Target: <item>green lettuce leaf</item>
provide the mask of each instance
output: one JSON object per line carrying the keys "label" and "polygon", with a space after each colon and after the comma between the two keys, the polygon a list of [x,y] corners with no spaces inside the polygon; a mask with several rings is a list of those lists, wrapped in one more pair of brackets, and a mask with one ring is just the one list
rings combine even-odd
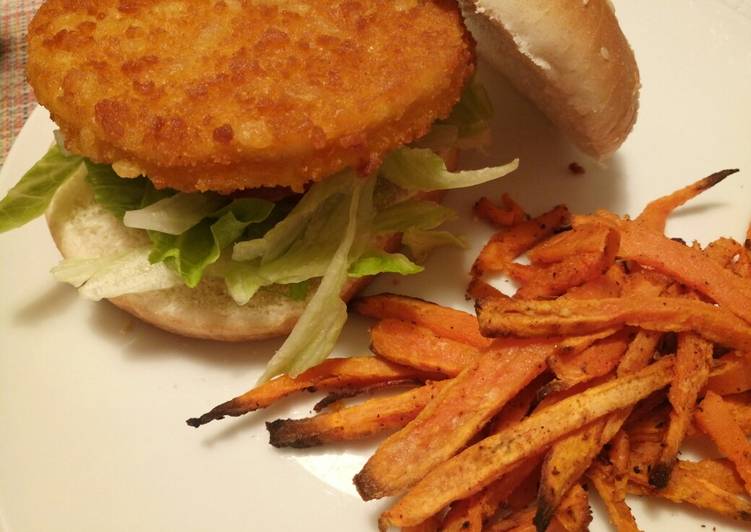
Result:
{"label": "green lettuce leaf", "polygon": [[224,274],[225,283],[228,293],[238,305],[246,305],[258,290],[267,284],[267,280],[260,276],[258,272],[260,264],[260,258],[252,261],[230,261]]}
{"label": "green lettuce leaf", "polygon": [[416,227],[422,229],[434,229],[446,221],[456,217],[456,213],[451,209],[431,201],[410,199],[393,205],[382,210],[376,214],[373,224],[373,230],[378,233],[402,232],[410,228]]}
{"label": "green lettuce leaf", "polygon": [[424,230],[417,228],[412,228],[404,231],[402,238],[402,244],[409,249],[411,256],[419,263],[424,263],[433,249],[440,247],[451,246],[461,248],[467,248],[466,241],[447,231],[434,231]]}
{"label": "green lettuce leaf", "polygon": [[87,169],[86,180],[93,190],[95,201],[121,220],[126,212],[140,208],[147,193],[153,186],[146,177],[132,178],[121,178],[114,171],[110,165],[93,163],[87,159],[85,163]]}
{"label": "green lettuce leaf", "polygon": [[97,300],[115,297],[125,294],[170,288],[182,284],[181,279],[163,263],[153,264],[148,261],[149,247],[144,247],[119,255],[92,259],[88,258],[65,259],[52,269],[52,273],[57,280],[79,287],[79,293],[88,299]]}
{"label": "green lettuce leaf", "polygon": [[81,175],[86,172],[83,158],[78,156],[64,155],[55,143],[40,160],[25,173],[17,184],[9,190],[7,194],[0,202],[0,233],[19,227],[42,215],[50,203],[55,193],[62,184],[74,176]]}
{"label": "green lettuce leaf", "polygon": [[353,171],[344,171],[321,182],[314,184],[304,195],[287,216],[266,233],[263,237],[238,243],[233,247],[233,259],[237,261],[252,260],[261,256],[263,263],[271,262],[285,253],[289,248],[305,231],[315,214],[328,199],[337,194],[349,194],[355,181]]}
{"label": "green lettuce leaf", "polygon": [[173,235],[181,235],[196,225],[227,202],[226,198],[215,193],[203,192],[203,193],[196,192],[192,193],[178,193],[159,200],[145,207],[135,210],[127,210],[122,218],[125,226],[133,228],[142,229]]}
{"label": "green lettuce leaf", "polygon": [[422,272],[424,268],[413,262],[403,254],[397,253],[387,253],[382,251],[374,250],[364,254],[360,257],[350,266],[348,274],[351,277],[361,277],[375,275],[382,273],[397,273],[403,275],[410,275]]}
{"label": "green lettuce leaf", "polygon": [[180,235],[174,235],[153,231],[149,232],[153,245],[149,258],[152,263],[165,262],[176,270],[187,286],[194,287],[199,283],[207,267],[218,260],[223,250],[242,236],[247,227],[252,224],[261,222],[267,218],[274,207],[273,203],[255,198],[241,198],[235,200],[230,204],[212,213]]}
{"label": "green lettuce leaf", "polygon": [[446,168],[444,161],[431,150],[419,148],[400,148],[387,155],[381,167],[380,172],[383,177],[405,189],[426,191],[454,189],[473,186],[499,178],[515,170],[518,166],[518,159],[504,165],[476,170],[468,170],[457,172],[449,172]]}
{"label": "green lettuce leaf", "polygon": [[350,254],[358,235],[358,222],[372,216],[372,200],[374,180],[352,179],[353,189],[349,200],[348,221],[344,233],[315,293],[311,298],[291,334],[269,362],[260,382],[282,373],[286,373],[294,377],[326,358],[332,350],[339,336],[347,317],[347,308],[340,295],[347,278],[347,274],[350,264]]}
{"label": "green lettuce leaf", "polygon": [[484,86],[474,77],[463,92],[460,100],[453,108],[448,118],[439,121],[437,126],[454,126],[457,130],[457,135],[460,139],[474,137],[486,131],[489,125],[489,121],[493,115],[493,109],[491,101]]}

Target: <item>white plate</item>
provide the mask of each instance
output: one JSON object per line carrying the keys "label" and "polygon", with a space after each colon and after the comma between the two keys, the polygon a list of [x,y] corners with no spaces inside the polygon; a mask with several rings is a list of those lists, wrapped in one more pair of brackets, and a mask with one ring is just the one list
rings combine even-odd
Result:
{"label": "white plate", "polygon": [[[372,530],[384,502],[363,504],[355,495],[350,480],[373,448],[373,442],[332,446],[305,452],[270,448],[263,420],[308,415],[312,397],[304,397],[254,415],[211,424],[196,431],[186,426],[184,420],[250,387],[278,342],[232,345],[182,339],[143,325],[106,303],[91,303],[78,298],[73,288],[56,284],[47,273],[59,258],[40,219],[19,230],[1,235],[0,317],[0,529],[13,532],[56,531],[97,532],[105,531]],[[748,180],[751,173],[751,26],[749,2],[623,0],[616,2],[621,23],[636,52],[644,82],[638,125],[618,155],[603,168],[577,154],[543,118],[486,68],[482,73],[497,105],[496,146],[484,159],[496,163],[520,156],[521,170],[501,182],[450,195],[448,203],[462,214],[454,228],[472,236],[469,251],[441,251],[430,261],[428,272],[412,279],[382,278],[371,290],[399,291],[466,308],[463,295],[470,263],[491,231],[470,218],[470,205],[484,193],[496,197],[505,189],[534,213],[563,201],[580,213],[603,207],[622,213],[637,213],[648,200],[722,168],[737,167],[744,169],[675,215],[668,226],[670,234],[706,242],[721,234],[741,239],[751,215]],[[20,135],[0,175],[2,193],[47,149],[52,128],[45,111],[37,108]],[[634,503],[642,529],[706,530],[702,524],[722,530],[742,530],[736,524],[676,506]],[[367,350],[367,320],[351,318],[336,353],[343,355]],[[575,159],[588,169],[584,176],[573,176],[566,168]],[[609,529],[601,513],[591,529]]]}

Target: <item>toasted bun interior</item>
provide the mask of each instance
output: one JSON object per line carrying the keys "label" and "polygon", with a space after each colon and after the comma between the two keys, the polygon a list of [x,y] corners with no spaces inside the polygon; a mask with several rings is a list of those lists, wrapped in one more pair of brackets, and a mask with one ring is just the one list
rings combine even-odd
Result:
{"label": "toasted bun interior", "polygon": [[520,92],[528,97],[584,152],[600,159],[609,156],[621,145],[631,130],[636,119],[638,106],[639,74],[633,53],[619,26],[611,3],[606,0],[462,0],[468,26],[477,40],[478,52],[504,74]]}

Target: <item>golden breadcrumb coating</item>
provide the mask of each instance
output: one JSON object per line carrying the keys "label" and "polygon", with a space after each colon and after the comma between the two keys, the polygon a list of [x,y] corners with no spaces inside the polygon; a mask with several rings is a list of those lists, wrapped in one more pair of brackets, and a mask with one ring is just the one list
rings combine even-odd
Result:
{"label": "golden breadcrumb coating", "polygon": [[47,107],[64,134],[69,150],[111,164],[122,174],[146,173],[157,186],[186,190],[231,190],[272,185],[289,186],[298,191],[310,180],[318,180],[348,166],[365,173],[376,169],[385,153],[426,133],[433,121],[448,114],[474,68],[474,44],[464,26],[455,0],[217,0],[46,0],[29,27],[28,78],[40,103]]}

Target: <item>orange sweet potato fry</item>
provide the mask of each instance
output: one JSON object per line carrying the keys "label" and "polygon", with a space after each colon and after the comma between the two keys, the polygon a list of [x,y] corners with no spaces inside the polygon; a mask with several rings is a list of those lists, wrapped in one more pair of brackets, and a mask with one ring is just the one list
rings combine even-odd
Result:
{"label": "orange sweet potato fry", "polygon": [[529,219],[529,217],[521,207],[515,202],[511,198],[506,192],[501,197],[502,207],[499,207],[486,197],[480,198],[473,207],[474,214],[479,218],[498,228],[512,226],[521,223]]}
{"label": "orange sweet potato fry", "polygon": [[721,396],[740,393],[751,390],[751,353],[745,352],[731,352],[716,360],[714,366],[711,371],[707,385],[707,390],[711,390]]}
{"label": "orange sweet potato fry", "polygon": [[[546,530],[550,532],[585,532],[592,518],[587,492],[578,484],[570,489]],[[535,508],[531,507],[518,511],[502,520],[488,525],[483,530],[495,532],[509,531],[518,532],[534,532],[538,531],[533,522]]]}
{"label": "orange sweet potato fry", "polygon": [[674,379],[669,390],[668,398],[672,406],[667,433],[658,461],[653,465],[649,476],[651,485],[659,489],[666,486],[680,447],[686,435],[690,421],[693,415],[699,393],[706,385],[712,363],[712,356],[713,348],[712,344],[693,333],[680,333],[678,337]]}
{"label": "orange sweet potato fry", "polygon": [[[724,401],[731,412],[734,418],[746,435],[751,436],[751,392],[748,391],[743,393],[723,396]],[[694,418],[687,435],[694,436],[702,433],[701,429],[697,428],[696,418]]]}
{"label": "orange sweet potato fry", "polygon": [[546,298],[557,296],[562,294],[571,288],[581,285],[602,275],[614,264],[615,256],[619,247],[619,235],[617,231],[611,230],[606,230],[603,246],[600,250],[576,253],[566,257],[559,262],[543,266],[530,266],[523,284],[514,296],[523,299]]}
{"label": "orange sweet potato fry", "polygon": [[622,293],[624,284],[626,281],[626,275],[621,265],[615,264],[609,268],[605,274],[589,281],[579,286],[570,288],[562,297],[569,299],[592,299],[601,298],[620,297]]}
{"label": "orange sweet potato fry", "polygon": [[676,191],[669,195],[656,199],[649,203],[638,217],[636,221],[657,231],[664,232],[667,219],[670,214],[676,209],[691,199],[722,181],[729,176],[739,171],[736,169],[730,169],[717,172],[694,183]]}
{"label": "orange sweet potato fry", "polygon": [[537,501],[537,510],[534,521],[540,531],[546,529],[567,492],[580,478],[587,469],[599,451],[604,423],[599,421],[583,426],[555,443],[547,454],[543,462]]}
{"label": "orange sweet potato fry", "polygon": [[751,326],[732,313],[720,307],[699,301],[666,297],[632,297],[607,298],[596,300],[579,300],[561,299],[550,301],[525,301],[502,298],[493,298],[477,301],[476,308],[481,330],[488,336],[499,337],[511,335],[519,337],[535,337],[590,333],[624,325],[636,326],[651,330],[667,332],[696,331],[708,340],[743,350],[751,350]]}
{"label": "orange sweet potato fry", "polygon": [[617,486],[616,475],[610,466],[605,466],[601,464],[595,464],[590,469],[587,474],[604,503],[608,514],[609,519],[617,532],[638,532],[639,529],[629,507],[625,501],[625,497],[619,493]]}
{"label": "orange sweet potato fry", "polygon": [[421,413],[417,418],[403,429],[386,439],[353,480],[364,501],[396,494],[418,481],[434,467],[448,459],[468,443],[503,406],[545,369],[545,360],[558,349],[558,338],[538,341],[520,340],[502,341],[488,350],[454,379]]}
{"label": "orange sweet potato fry", "polygon": [[746,492],[743,482],[732,463],[726,459],[707,459],[696,462],[681,460],[677,461],[675,468],[682,470],[695,477],[704,479],[726,491],[738,495],[744,495]]}
{"label": "orange sweet potato fry", "polygon": [[659,232],[650,230],[635,222],[620,222],[621,242],[618,254],[622,259],[631,260],[669,275],[687,286],[708,297],[747,322],[751,322],[751,307],[748,303],[751,298],[751,281],[737,275],[709,258],[701,251],[684,245],[668,238]]}
{"label": "orange sweet potato fry", "polygon": [[[627,407],[591,424],[577,430],[555,443],[547,454],[542,471],[538,499],[538,510],[534,521],[542,527],[547,524],[566,492],[581,476],[585,472],[604,445],[610,441],[614,434],[624,434],[620,430],[624,423],[631,413],[631,408]],[[618,376],[623,377],[634,373],[644,368],[651,360],[659,337],[641,330],[629,345],[618,367]],[[624,490],[626,485],[621,485],[619,489]]]}
{"label": "orange sweet potato fry", "polygon": [[484,525],[497,511],[499,506],[508,499],[515,490],[532,474],[537,472],[540,462],[540,457],[534,457],[521,462],[507,473],[478,493],[466,499],[458,501],[452,505],[443,520],[441,527],[441,532],[482,532]]}
{"label": "orange sweet potato fry", "polygon": [[548,365],[555,374],[557,379],[556,388],[561,389],[608,374],[617,367],[635,334],[632,330],[623,329],[608,337],[600,340],[578,353],[563,353],[552,356],[548,360]]}
{"label": "orange sweet potato fry", "polygon": [[485,246],[476,260],[472,268],[473,275],[478,277],[487,272],[504,272],[512,261],[549,235],[553,234],[556,229],[567,222],[569,213],[565,206],[559,205],[550,211],[538,217],[502,230],[495,234]]}
{"label": "orange sweet potato fry", "polygon": [[482,299],[488,297],[502,296],[502,293],[496,288],[479,278],[473,277],[468,286],[466,293],[467,299],[475,299],[473,300]]}
{"label": "orange sweet potato fry", "polygon": [[400,320],[383,319],[371,328],[371,350],[382,358],[400,364],[429,372],[439,373],[451,377],[458,375],[463,369],[475,361],[480,355],[480,350],[473,346],[435,335],[430,329]]}
{"label": "orange sweet potato fry", "polygon": [[356,386],[361,387],[380,383],[407,380],[423,380],[441,378],[438,374],[425,372],[397,364],[375,357],[353,357],[351,358],[334,358],[326,360],[295,378],[283,375],[264,383],[237,397],[219,405],[200,417],[188,419],[187,424],[197,427],[214,420],[219,420],[226,416],[238,416],[266,407],[283,398],[300,391],[324,391],[346,389]]}
{"label": "orange sweet potato fry", "polygon": [[704,249],[703,252],[710,260],[724,267],[730,265],[735,257],[739,256],[739,253],[744,250],[743,246],[734,240],[726,237],[721,237],[708,244]]}
{"label": "orange sweet potato fry", "polygon": [[401,529],[401,532],[438,532],[441,520],[441,516],[435,515],[421,523],[412,527],[405,527]]}
{"label": "orange sweet potato fry", "polygon": [[527,255],[531,263],[535,265],[548,264],[559,262],[569,257],[586,253],[599,253],[608,245],[608,241],[613,238],[610,234],[613,230],[601,224],[585,224],[568,231],[560,233],[542,242],[530,250]]}
{"label": "orange sweet potato fry", "polygon": [[484,348],[490,345],[491,341],[481,335],[476,318],[471,314],[415,298],[392,294],[381,294],[357,299],[352,305],[353,309],[362,315],[373,318],[381,319],[392,318],[414,323],[429,329],[438,336],[471,345],[478,348]]}
{"label": "orange sweet potato fry", "polygon": [[723,401],[722,397],[711,391],[706,394],[695,415],[696,422],[702,430],[710,437],[721,452],[733,462],[739,474],[744,481],[747,491],[751,496],[751,444],[736,420],[727,404]]}
{"label": "orange sweet potato fry", "polygon": [[372,398],[356,405],[302,419],[280,419],[265,423],[270,436],[270,444],[276,447],[288,447],[303,448],[321,445],[330,442],[362,439],[389,430],[402,427],[417,416],[428,403],[447,384],[444,382],[433,382],[396,395]]}
{"label": "orange sweet potato fry", "polygon": [[629,494],[657,496],[673,502],[689,504],[698,508],[709,510],[740,521],[751,522],[751,504],[745,498],[716,485],[708,479],[693,475],[681,467],[675,467],[666,487],[660,490],[655,490],[638,482],[630,482],[628,486]]}
{"label": "orange sweet potato fry", "polygon": [[668,384],[673,375],[672,358],[666,357],[634,375],[614,380],[569,397],[536,412],[510,428],[480,441],[439,465],[408,491],[404,497],[382,515],[380,522],[382,528],[389,526],[408,526],[419,523],[439,511],[453,501],[473,495],[508,471],[519,461],[542,452],[560,437],[605,415],[630,405]]}

